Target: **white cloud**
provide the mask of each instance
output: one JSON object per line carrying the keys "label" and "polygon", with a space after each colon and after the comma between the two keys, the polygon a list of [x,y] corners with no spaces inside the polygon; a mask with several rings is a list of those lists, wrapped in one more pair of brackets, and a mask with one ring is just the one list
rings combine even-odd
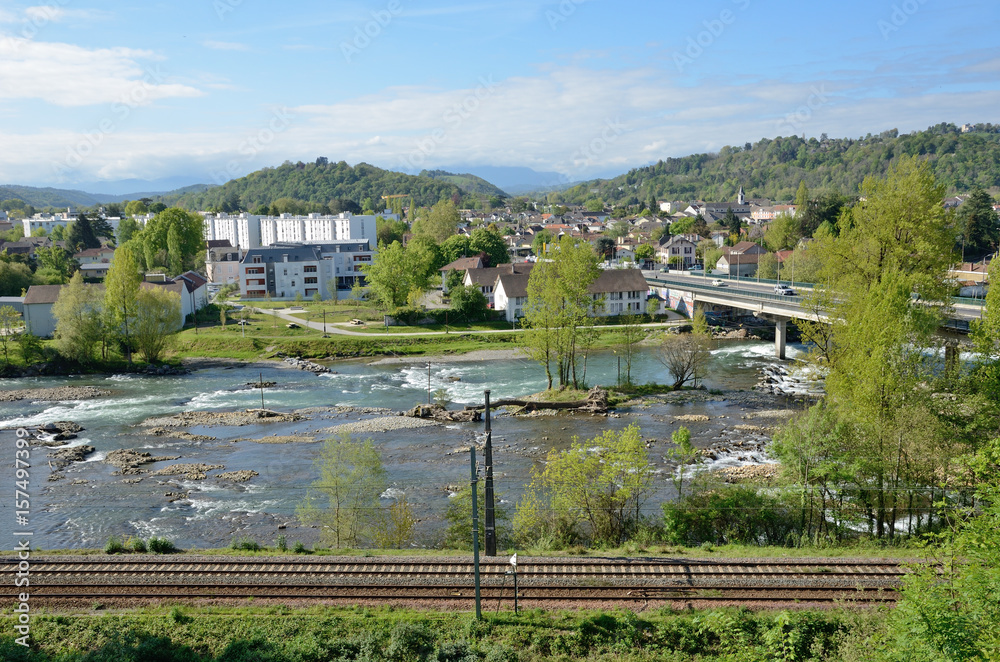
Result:
{"label": "white cloud", "polygon": [[[775,80],[691,88],[678,85],[667,74],[652,68],[600,72],[578,67],[550,68],[536,75],[494,80],[487,75],[461,89],[398,87],[332,104],[291,107],[288,120],[276,123],[266,110],[250,123],[222,119],[217,127],[205,125],[198,133],[142,131],[126,123],[88,151],[86,132],[30,135],[0,135],[0,180],[58,184],[54,172],[79,181],[133,177],[150,179],[177,174],[221,172],[236,176],[287,160],[311,160],[320,155],[353,163],[364,161],[385,167],[413,170],[451,163],[520,166],[559,171],[574,180],[627,169],[664,158],[708,151],[776,135],[808,134],[852,137],[895,127],[904,132],[946,121],[961,122],[990,117],[1000,102],[1000,91],[982,90],[957,95],[943,89],[931,94],[935,80],[928,75],[916,86],[911,78],[892,86],[878,71],[839,84],[817,79],[796,84]],[[135,81],[141,74],[134,61],[149,54],[119,51],[101,56],[85,52],[99,64],[118,63],[124,71],[98,79]],[[57,171],[53,164],[65,163],[69,155],[86,151],[72,172]],[[0,58],[0,85],[11,90],[4,73],[8,56]],[[950,71],[948,79],[960,84],[962,78]],[[191,114],[199,113],[199,105],[191,104]]]}
{"label": "white cloud", "polygon": [[201,43],[208,49],[228,51],[246,51],[250,50],[248,44],[208,40]]}
{"label": "white cloud", "polygon": [[4,90],[5,99],[40,99],[59,106],[70,107],[109,103],[124,103],[133,107],[147,104],[162,98],[199,96],[203,93],[193,87],[168,82],[159,65],[142,67],[139,60],[158,60],[153,52],[119,47],[96,49],[89,49],[70,44],[42,42],[19,38],[0,39],[0,89]]}

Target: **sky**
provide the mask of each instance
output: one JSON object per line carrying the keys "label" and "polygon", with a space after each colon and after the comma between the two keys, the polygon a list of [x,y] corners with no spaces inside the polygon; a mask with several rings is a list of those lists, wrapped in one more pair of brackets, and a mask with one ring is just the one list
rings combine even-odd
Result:
{"label": "sky", "polygon": [[784,135],[855,137],[894,128],[906,133],[942,122],[1000,122],[1000,4],[992,0],[842,0],[835,2],[744,0],[673,1],[539,0],[393,0],[266,3],[261,0],[183,0],[135,3],[59,0],[48,6],[0,2],[0,183],[100,190],[102,183],[130,179],[220,184],[264,167],[320,157],[411,172],[445,166],[517,166],[555,173],[565,182],[615,174],[656,161]]}

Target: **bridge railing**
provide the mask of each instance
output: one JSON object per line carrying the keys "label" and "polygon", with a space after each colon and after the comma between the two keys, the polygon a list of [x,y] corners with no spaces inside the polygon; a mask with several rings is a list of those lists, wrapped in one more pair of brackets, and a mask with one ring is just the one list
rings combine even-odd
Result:
{"label": "bridge railing", "polygon": [[781,295],[753,290],[748,290],[737,287],[727,287],[723,290],[716,286],[672,279],[653,278],[646,281],[655,286],[668,287],[709,293],[741,296],[761,300],[779,301],[799,305],[803,301],[803,297],[796,295]]}

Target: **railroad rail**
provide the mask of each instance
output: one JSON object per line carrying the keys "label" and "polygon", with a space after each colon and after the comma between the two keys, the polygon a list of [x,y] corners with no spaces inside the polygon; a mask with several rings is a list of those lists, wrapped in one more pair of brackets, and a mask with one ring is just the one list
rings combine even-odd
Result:
{"label": "railroad rail", "polygon": [[[342,602],[469,601],[473,596],[473,563],[463,560],[256,557],[252,558],[210,557],[189,558],[144,556],[102,557],[45,557],[32,560],[30,575],[32,599],[43,603],[191,601],[245,599]],[[893,602],[905,568],[899,562],[816,559],[777,560],[665,559],[522,559],[518,563],[518,600],[523,604],[541,603],[618,604],[690,602],[763,603],[829,603],[845,599],[861,603]],[[513,600],[508,563],[491,559],[481,564],[482,594],[484,601]],[[0,573],[16,573],[17,559],[0,557]],[[19,590],[11,583],[0,587],[0,599],[13,598]]]}

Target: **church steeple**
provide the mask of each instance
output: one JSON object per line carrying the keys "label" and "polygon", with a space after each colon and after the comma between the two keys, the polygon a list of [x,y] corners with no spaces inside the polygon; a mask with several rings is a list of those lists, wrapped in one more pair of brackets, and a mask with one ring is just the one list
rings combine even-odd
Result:
{"label": "church steeple", "polygon": [[741,185],[739,190],[738,195],[737,201],[738,205],[743,206],[745,203],[745,198],[744,189],[742,185]]}

